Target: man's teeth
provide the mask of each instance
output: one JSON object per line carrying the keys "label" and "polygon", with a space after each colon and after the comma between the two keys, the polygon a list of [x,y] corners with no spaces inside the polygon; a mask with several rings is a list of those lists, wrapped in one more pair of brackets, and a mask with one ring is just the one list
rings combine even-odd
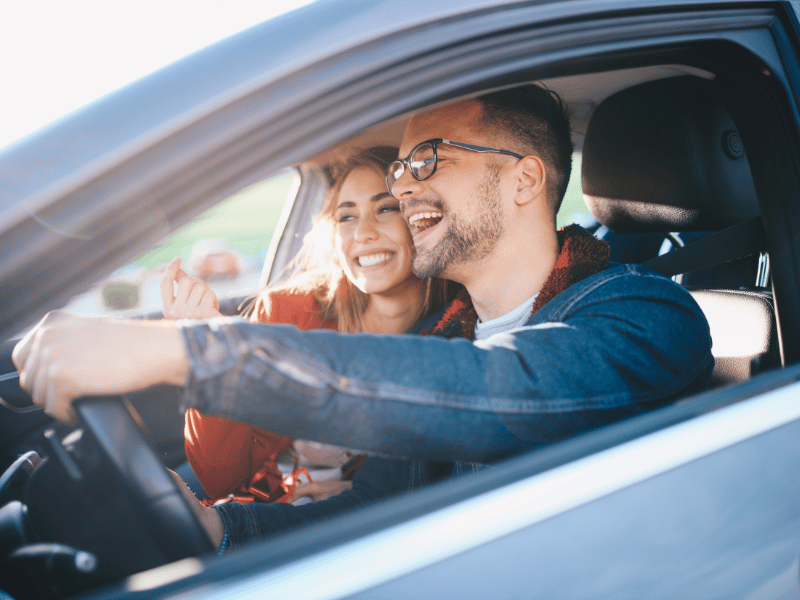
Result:
{"label": "man's teeth", "polygon": [[378,253],[376,254],[364,255],[357,258],[358,262],[361,267],[366,267],[371,266],[382,263],[388,261],[392,257],[392,253]]}
{"label": "man's teeth", "polygon": [[434,225],[442,219],[443,215],[441,212],[435,211],[429,212],[422,212],[411,215],[408,219],[409,224],[413,226],[425,229]]}

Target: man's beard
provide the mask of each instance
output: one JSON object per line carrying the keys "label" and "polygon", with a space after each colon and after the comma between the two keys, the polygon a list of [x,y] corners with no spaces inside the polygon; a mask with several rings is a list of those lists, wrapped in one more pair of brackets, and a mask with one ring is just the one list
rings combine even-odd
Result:
{"label": "man's beard", "polygon": [[505,218],[500,201],[499,192],[499,167],[490,166],[478,190],[479,204],[476,213],[469,222],[463,222],[453,213],[448,213],[448,226],[440,242],[431,250],[416,252],[412,260],[412,271],[419,278],[437,277],[443,274],[446,269],[454,264],[481,260],[493,251],[505,230]]}

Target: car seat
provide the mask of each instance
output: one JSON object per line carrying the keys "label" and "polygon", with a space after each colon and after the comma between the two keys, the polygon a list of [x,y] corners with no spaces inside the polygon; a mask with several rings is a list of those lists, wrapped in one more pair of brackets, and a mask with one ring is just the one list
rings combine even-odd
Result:
{"label": "car seat", "polygon": [[742,142],[712,80],[691,76],[681,76],[643,83],[611,95],[598,106],[591,117],[584,140],[582,163],[582,185],[586,204],[595,218],[613,234],[647,238],[652,249],[652,235],[658,234],[671,241],[671,251],[644,261],[644,265],[674,278],[688,288],[706,315],[711,331],[716,366],[712,375],[712,386],[741,381],[779,364],[774,306],[768,284],[768,258],[754,185]]}

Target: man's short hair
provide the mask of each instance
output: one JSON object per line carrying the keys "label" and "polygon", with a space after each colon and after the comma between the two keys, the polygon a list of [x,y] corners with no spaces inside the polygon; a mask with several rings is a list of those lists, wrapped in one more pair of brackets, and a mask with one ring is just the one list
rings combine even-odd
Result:
{"label": "man's short hair", "polygon": [[536,85],[526,85],[484,95],[477,98],[483,105],[483,126],[512,142],[520,144],[522,148],[507,148],[521,153],[538,155],[544,162],[551,182],[548,194],[556,214],[565,194],[571,171],[573,147],[569,117],[565,104],[556,93]]}

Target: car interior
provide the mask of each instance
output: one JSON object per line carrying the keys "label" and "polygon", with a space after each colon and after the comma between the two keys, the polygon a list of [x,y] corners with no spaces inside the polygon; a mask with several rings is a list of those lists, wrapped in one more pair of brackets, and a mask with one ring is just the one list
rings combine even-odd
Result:
{"label": "car interior", "polygon": [[[541,84],[559,93],[571,109],[576,150],[581,156],[580,179],[584,200],[593,218],[586,226],[611,245],[613,261],[641,263],[676,279],[690,291],[708,317],[716,362],[711,387],[735,384],[782,365],[771,283],[769,258],[751,166],[730,107],[731,92],[723,79],[695,66],[660,64],[568,75],[540,80]],[[82,410],[84,428],[75,430],[52,421],[33,407],[16,382],[10,356],[13,340],[3,346],[0,385],[0,436],[5,473],[0,478],[0,583],[0,588],[18,600],[29,597],[61,598],[117,582],[123,577],[185,557],[209,554],[210,549],[185,506],[175,494],[165,494],[169,481],[157,475],[161,466],[174,467],[182,460],[182,417],[177,410],[181,391],[165,387],[126,397],[124,404],[101,401]],[[399,144],[408,114],[368,130],[296,166],[303,182],[293,206],[288,206],[262,272],[262,284],[273,282],[297,249],[323,199],[330,165],[347,151],[380,143]],[[116,417],[127,421],[125,449],[117,453],[104,444],[103,423]],[[233,314],[246,294],[225,299],[222,310]],[[132,542],[126,552],[117,552],[115,540],[127,536]],[[138,488],[132,495],[108,493],[109,488]],[[75,521],[75,513],[92,519],[92,528]],[[569,459],[569,452],[560,458],[544,460],[542,465]],[[671,420],[690,418],[692,412],[685,412]],[[154,521],[156,514],[170,515]]]}
{"label": "car interior", "polygon": [[[596,222],[587,226],[611,246],[611,260],[620,263],[640,263],[673,278],[688,288],[707,316],[713,334],[715,363],[711,386],[741,381],[780,365],[774,307],[770,288],[769,257],[759,215],[759,207],[747,157],[738,131],[709,72],[673,65],[544,80],[538,83],[559,93],[569,106],[576,150],[582,154],[582,171],[572,176],[581,178],[584,202]],[[352,141],[352,145],[364,147],[377,141],[396,144],[402,136],[402,126],[394,125]],[[346,150],[339,148],[314,160],[323,165]]]}
{"label": "car interior", "polygon": [[[706,315],[711,328],[716,365],[712,377],[712,385],[741,381],[777,365],[777,341],[766,250],[750,168],[736,127],[710,80],[690,75],[640,84],[617,93],[604,100],[594,112],[584,140],[582,182],[586,204],[600,223],[615,234],[639,235],[660,234],[666,241],[697,232],[714,234],[695,239],[698,245],[675,246],[671,253],[643,261],[645,265],[670,276],[680,276]],[[758,238],[750,248],[744,243],[745,235],[736,235],[741,222],[754,229]]]}

